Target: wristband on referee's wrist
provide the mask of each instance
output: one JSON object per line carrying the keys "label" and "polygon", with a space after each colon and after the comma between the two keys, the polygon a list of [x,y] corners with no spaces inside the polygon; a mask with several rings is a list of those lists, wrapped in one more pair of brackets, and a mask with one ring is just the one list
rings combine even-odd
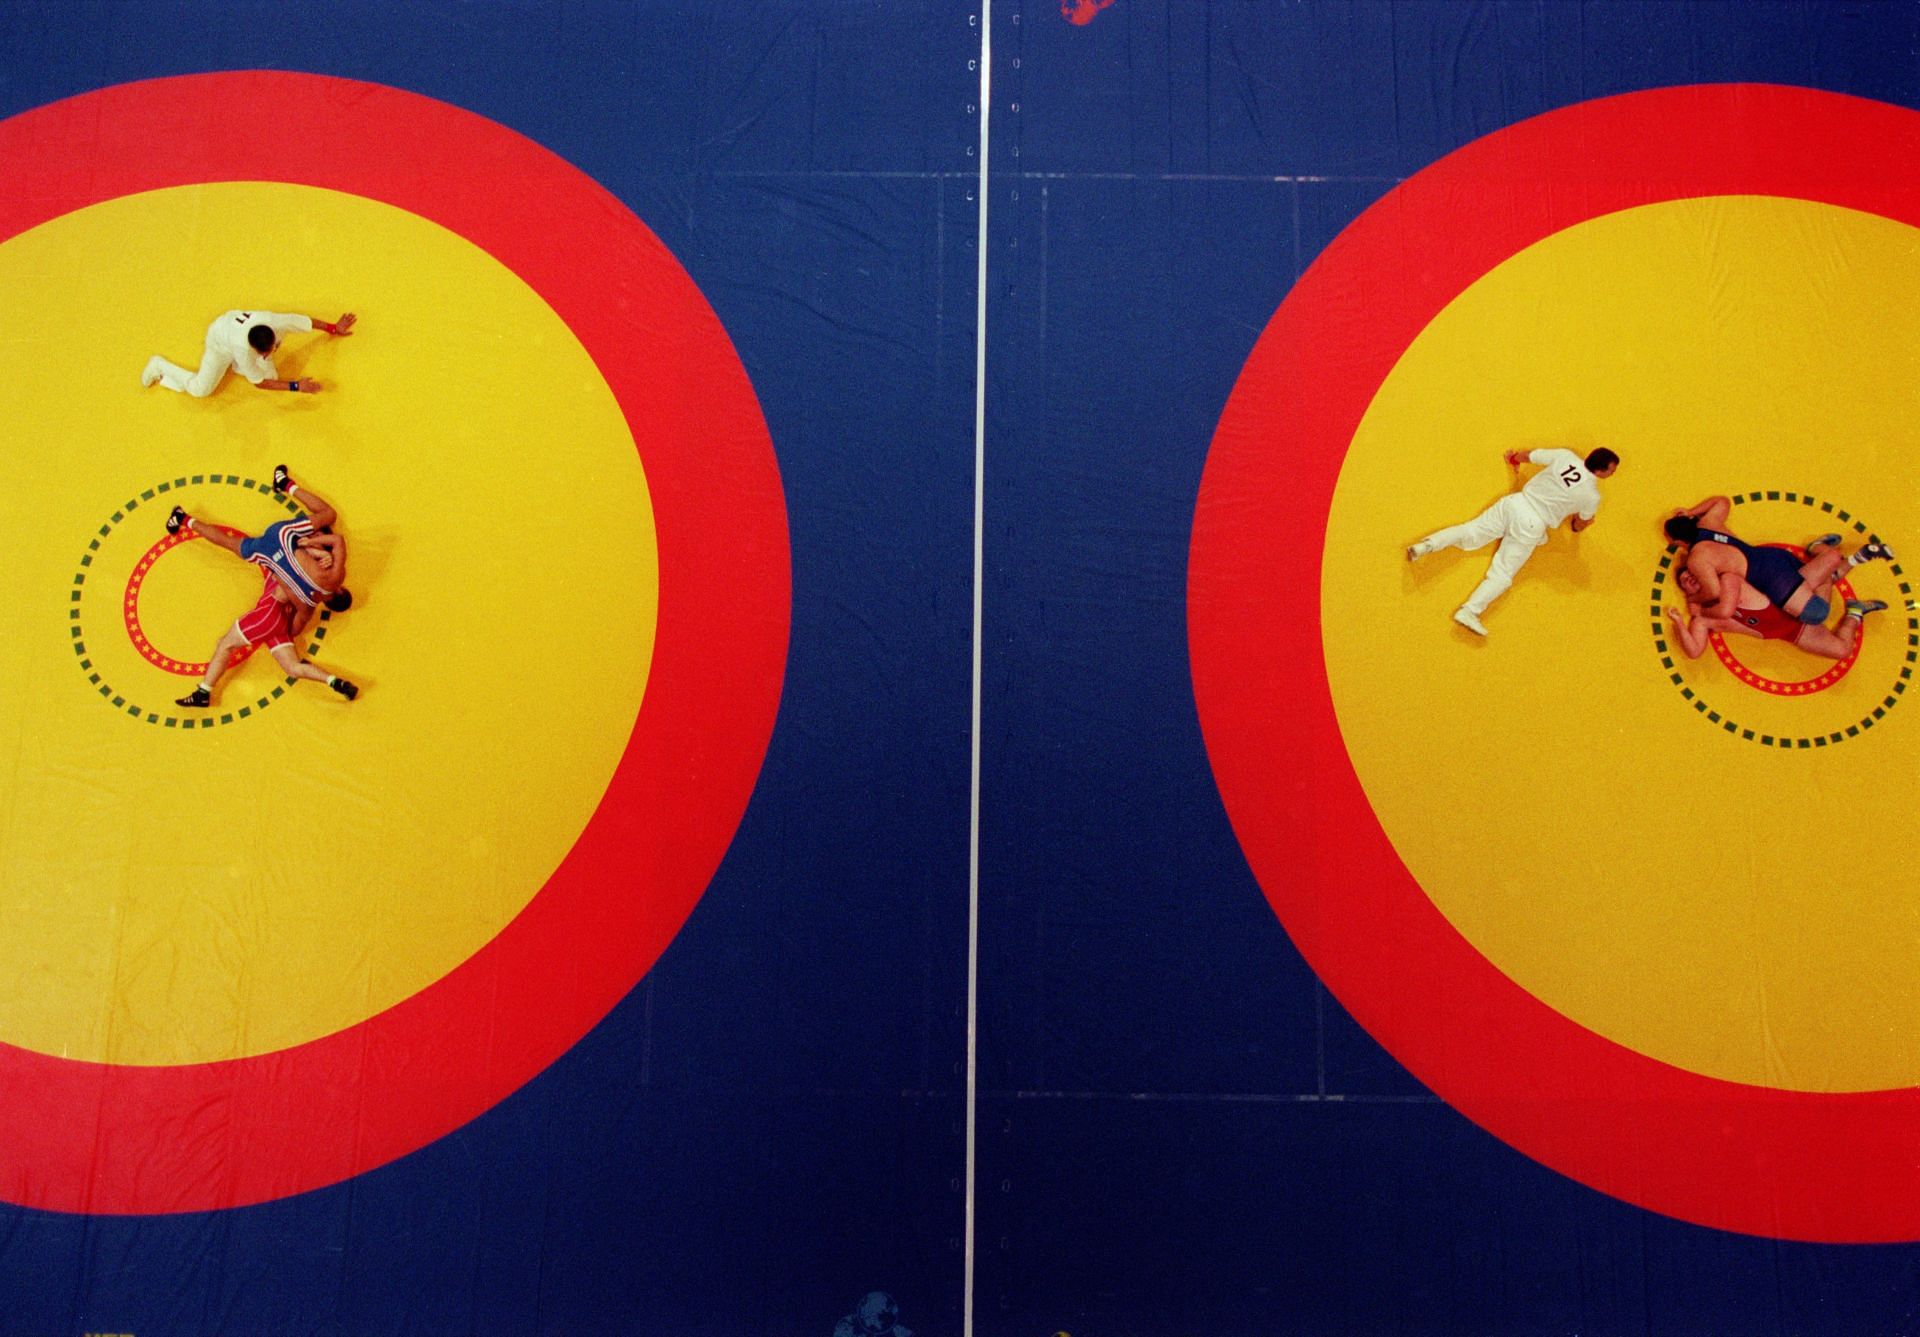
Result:
{"label": "wristband on referee's wrist", "polygon": [[300,382],[296,379],[287,381],[287,387],[290,392],[299,392],[300,388]]}

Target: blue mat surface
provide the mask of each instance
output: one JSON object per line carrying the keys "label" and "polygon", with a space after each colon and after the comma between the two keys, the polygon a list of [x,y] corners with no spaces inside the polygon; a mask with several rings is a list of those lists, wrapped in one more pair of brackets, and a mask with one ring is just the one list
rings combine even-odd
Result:
{"label": "blue mat surface", "polygon": [[[1500,126],[1584,99],[1678,83],[1778,81],[1920,106],[1920,4],[1166,3],[1120,0],[1079,24],[1038,0],[994,6],[984,497],[975,1331],[985,1334],[1569,1333],[1850,1335],[1920,1332],[1920,1247],[1795,1245],[1686,1225],[1603,1196],[1521,1156],[1432,1097],[1348,1018],[1293,949],[1240,855],[1206,762],[1186,663],[1185,560],[1211,432],[1252,344],[1303,269],[1359,212],[1411,173]],[[667,244],[720,316],[753,382],[778,455],[792,539],[793,623],[781,711],[754,796],[718,875],[643,985],[543,1075],[457,1133],[347,1183],[236,1211],[153,1217],[77,1216],[0,1206],[0,1331],[9,1334],[810,1334],[827,1337],[877,1290],[918,1337],[960,1332],[963,1319],[980,32],[978,7],[925,0],[799,0],[757,5],[543,3],[127,4],[0,0],[0,117],[113,84],[175,74],[270,67],[385,83],[462,107],[534,139],[603,184]]]}

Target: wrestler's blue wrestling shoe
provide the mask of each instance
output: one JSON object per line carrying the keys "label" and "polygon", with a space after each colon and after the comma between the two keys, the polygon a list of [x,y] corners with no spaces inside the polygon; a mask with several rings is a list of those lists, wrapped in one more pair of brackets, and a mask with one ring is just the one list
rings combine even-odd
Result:
{"label": "wrestler's blue wrestling shoe", "polygon": [[1869,613],[1886,610],[1889,606],[1885,601],[1877,600],[1846,600],[1844,617],[1853,617],[1863,619]]}
{"label": "wrestler's blue wrestling shoe", "polygon": [[1879,541],[1873,541],[1863,546],[1853,554],[1849,560],[1849,566],[1856,566],[1865,562],[1879,560],[1894,561],[1895,554],[1889,545]]}
{"label": "wrestler's blue wrestling shoe", "polygon": [[1841,541],[1842,536],[1837,533],[1829,533],[1811,541],[1807,546],[1806,550],[1809,557],[1816,555],[1819,551],[1837,546]]}
{"label": "wrestler's blue wrestling shoe", "polygon": [[175,505],[167,517],[165,524],[166,532],[171,535],[179,533],[186,525],[189,518],[183,507]]}

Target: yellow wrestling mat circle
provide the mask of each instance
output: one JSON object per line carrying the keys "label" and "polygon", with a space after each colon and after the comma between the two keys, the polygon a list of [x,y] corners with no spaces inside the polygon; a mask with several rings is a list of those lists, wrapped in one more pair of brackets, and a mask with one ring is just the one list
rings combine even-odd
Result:
{"label": "yellow wrestling mat circle", "polygon": [[[1817,693],[1768,693],[1740,680],[1711,651],[1695,662],[1673,656],[1656,631],[1666,579],[1661,519],[1714,493],[1740,496],[1728,525],[1747,541],[1797,544],[1837,529],[1849,549],[1876,533],[1900,552],[1920,543],[1920,502],[1909,483],[1919,433],[1907,409],[1920,333],[1920,232],[1884,218],[1806,201],[1740,196],[1661,203],[1583,222],[1519,253],[1463,293],[1414,342],[1374,399],[1345,459],[1329,520],[1322,586],[1323,636],[1337,719],[1366,794],[1400,857],[1448,921],[1507,976],[1569,1018],[1638,1052],[1707,1077],[1808,1091],[1866,1091],[1920,1084],[1920,973],[1910,968],[1920,930],[1905,839],[1920,790],[1920,732],[1902,699],[1920,639],[1905,572],[1882,561],[1844,573],[1857,595],[1893,605],[1869,618],[1858,661]],[[1449,619],[1485,572],[1492,548],[1404,561],[1405,543],[1476,514],[1514,484],[1501,452],[1561,445],[1581,453],[1604,444],[1622,455],[1593,529],[1575,537],[1563,525],[1486,615],[1482,642]],[[1813,679],[1833,665],[1782,644],[1732,637],[1740,661],[1781,682]]]}
{"label": "yellow wrestling mat circle", "polygon": [[[227,182],[128,196],[73,213],[0,244],[0,287],[12,298],[0,408],[14,441],[0,468],[0,519],[14,539],[0,578],[0,734],[32,762],[7,789],[0,895],[11,931],[0,941],[0,1040],[45,1054],[126,1064],[194,1063],[266,1053],[340,1030],[413,994],[471,955],[522,908],[559,864],[597,805],[638,713],[652,650],[659,584],[649,494],[631,432],[592,360],[539,296],[481,249],[387,204],[304,186]],[[308,631],[313,661],[363,685],[352,705],[317,683],[291,684],[262,650],[225,678],[210,713],[170,705],[194,684],[178,667],[206,659],[220,633],[259,596],[260,572],[201,540],[155,552],[170,505],[251,533],[289,513],[264,484],[278,461],[340,511],[355,607]],[[138,384],[149,354],[194,367],[209,319],[248,306],[362,320],[351,337],[291,336],[276,356],[281,373],[325,381],[319,396],[258,391],[234,374],[205,401]],[[124,600],[136,572],[138,624],[150,655],[128,634]]]}

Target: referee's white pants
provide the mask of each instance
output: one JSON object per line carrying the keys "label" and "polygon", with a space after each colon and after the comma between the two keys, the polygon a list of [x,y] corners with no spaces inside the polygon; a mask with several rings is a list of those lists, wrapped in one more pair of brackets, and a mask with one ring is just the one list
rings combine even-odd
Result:
{"label": "referee's white pants", "polygon": [[206,397],[216,389],[232,365],[230,356],[208,345],[197,371],[191,372],[159,356],[151,357],[142,376],[143,384],[150,385],[157,382],[172,390],[189,394],[195,397]]}
{"label": "referee's white pants", "polygon": [[1476,618],[1511,586],[1514,577],[1538,548],[1547,541],[1548,531],[1538,510],[1518,492],[1505,496],[1470,521],[1438,531],[1425,540],[1432,550],[1451,547],[1474,551],[1497,539],[1499,543],[1486,576],[1461,607]]}

